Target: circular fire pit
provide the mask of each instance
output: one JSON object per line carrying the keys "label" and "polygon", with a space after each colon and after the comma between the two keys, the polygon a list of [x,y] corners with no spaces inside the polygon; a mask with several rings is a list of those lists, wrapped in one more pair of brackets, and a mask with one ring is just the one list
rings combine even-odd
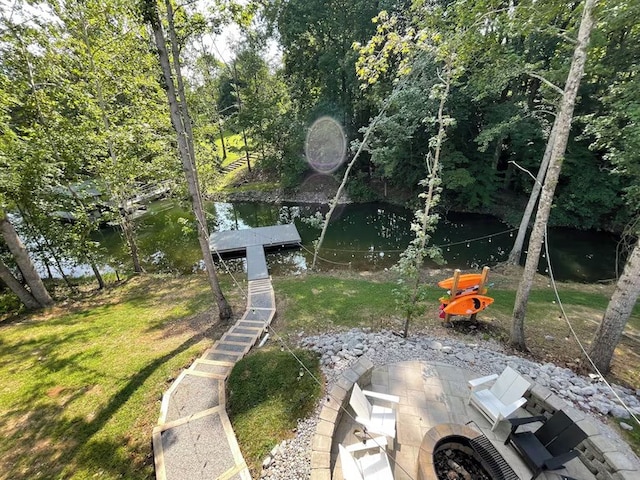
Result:
{"label": "circular fire pit", "polygon": [[447,480],[492,479],[483,467],[481,461],[470,446],[469,441],[483,434],[466,426],[458,424],[447,423],[438,425],[428,431],[421,442],[418,460],[418,480]]}

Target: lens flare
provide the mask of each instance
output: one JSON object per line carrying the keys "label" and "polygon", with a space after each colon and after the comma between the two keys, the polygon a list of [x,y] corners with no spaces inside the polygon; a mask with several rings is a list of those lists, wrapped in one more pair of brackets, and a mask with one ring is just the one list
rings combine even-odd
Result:
{"label": "lens flare", "polygon": [[330,173],[336,170],[345,159],[347,141],[342,127],[337,121],[330,117],[325,116],[316,120],[310,128],[307,134],[305,145],[305,150],[307,161],[313,169],[321,173]]}

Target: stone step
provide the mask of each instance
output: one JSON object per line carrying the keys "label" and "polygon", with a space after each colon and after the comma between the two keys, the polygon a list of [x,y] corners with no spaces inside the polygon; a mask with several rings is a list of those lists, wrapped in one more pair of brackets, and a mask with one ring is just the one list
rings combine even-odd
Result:
{"label": "stone step", "polygon": [[158,426],[153,431],[153,447],[155,455],[156,479],[161,480],[178,480],[202,478],[251,480],[232,428],[223,406],[219,406],[199,413],[195,415]]}
{"label": "stone step", "polygon": [[184,370],[178,377],[163,396],[158,424],[162,424],[180,419],[220,405],[220,400],[224,398],[224,378],[205,372],[190,370]]}

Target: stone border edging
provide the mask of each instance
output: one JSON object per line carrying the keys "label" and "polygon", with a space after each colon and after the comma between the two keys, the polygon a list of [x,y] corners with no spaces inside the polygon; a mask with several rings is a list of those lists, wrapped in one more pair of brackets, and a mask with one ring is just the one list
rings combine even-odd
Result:
{"label": "stone border edging", "polygon": [[[633,465],[595,425],[593,420],[548,389],[532,381],[532,386],[525,394],[526,401],[525,410],[533,415],[552,414],[558,410],[562,410],[587,433],[588,437],[577,448],[580,452],[579,460],[600,480],[636,480],[638,474]],[[374,363],[364,356],[343,372],[329,393],[321,410],[311,446],[311,480],[331,480],[331,450],[335,431],[349,402],[349,394],[355,383],[362,387],[370,384]]]}
{"label": "stone border edging", "polygon": [[581,452],[579,457],[583,464],[595,475],[598,480],[636,480],[639,476],[633,465],[623,453],[619,452],[617,448],[596,426],[593,419],[589,418],[586,414],[571,405],[548,389],[534,382],[532,387],[525,394],[526,402],[525,410],[533,415],[551,415],[558,410],[563,410],[589,437],[578,445],[577,450]]}
{"label": "stone border edging", "polygon": [[360,357],[358,361],[343,372],[329,393],[321,410],[315,433],[312,440],[311,451],[311,480],[331,480],[331,451],[334,433],[349,402],[349,395],[356,381],[360,386],[365,386],[370,383],[374,365],[372,361],[365,357]]}

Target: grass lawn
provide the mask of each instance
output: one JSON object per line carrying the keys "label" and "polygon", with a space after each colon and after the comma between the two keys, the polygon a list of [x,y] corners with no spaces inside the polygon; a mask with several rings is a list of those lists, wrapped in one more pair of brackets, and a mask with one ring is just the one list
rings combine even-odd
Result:
{"label": "grass lawn", "polygon": [[[183,277],[140,276],[101,292],[90,292],[77,301],[60,302],[47,311],[13,317],[0,323],[0,375],[3,380],[0,390],[0,479],[66,478],[70,479],[103,478],[150,479],[153,473],[151,435],[159,414],[161,397],[174,378],[222,334],[227,327],[213,325],[216,319],[206,278],[196,275]],[[309,333],[359,327],[402,329],[402,320],[395,308],[392,278],[353,274],[307,276],[274,278],[278,312],[275,328],[287,339],[302,331]],[[532,292],[525,326],[531,359],[570,366],[581,372],[581,352],[560,314],[549,286],[539,282]],[[429,280],[428,313],[412,321],[410,334],[418,332],[459,336],[473,342],[478,338],[508,339],[516,280],[492,272],[490,293],[497,301],[480,315],[477,329],[459,321],[447,328],[437,317],[438,298],[443,292]],[[566,310],[580,339],[589,342],[612,292],[611,286],[561,284],[560,291]],[[638,341],[625,338],[619,347],[613,365],[612,380],[640,388],[640,363]],[[271,423],[254,419],[276,418],[290,407],[262,402],[268,413],[247,406],[243,411],[246,427],[234,420],[243,450],[250,452],[252,447],[245,434],[258,438],[256,423],[271,427]],[[286,421],[276,433],[266,430],[255,451],[262,452],[271,441],[273,446],[292,431]],[[237,314],[245,310],[244,300],[223,274],[220,281]],[[636,306],[629,325],[634,328],[640,325],[640,306]],[[277,397],[257,388],[251,392],[264,400]],[[287,422],[302,415],[291,408]],[[258,458],[263,453],[246,454]]]}
{"label": "grass lawn", "polygon": [[[308,275],[303,277],[274,279],[279,311],[278,323],[283,331],[315,333],[336,328],[354,327],[387,328],[401,331],[403,323],[393,292],[396,283],[388,279],[360,278],[356,275],[335,277]],[[528,345],[535,360],[569,366],[582,372],[585,361],[568,325],[562,317],[552,289],[544,282],[539,282],[531,292],[525,324]],[[413,319],[409,333],[427,331],[441,335],[474,334],[486,339],[491,337],[506,343],[509,337],[517,279],[509,279],[492,272],[489,283],[494,283],[487,294],[496,300],[487,310],[478,314],[479,325],[470,331],[468,322],[454,320],[451,327],[446,327],[438,317],[438,299],[444,292],[435,285],[440,278],[428,283],[426,315]],[[559,284],[560,296],[572,326],[581,342],[587,346],[595,331],[609,300],[612,290],[611,286],[573,284]],[[612,368],[613,380],[640,388],[640,343],[626,337],[620,344]],[[640,331],[640,305],[636,305],[628,324],[628,331]]]}
{"label": "grass lawn", "polygon": [[185,278],[137,277],[120,286],[93,295],[81,302],[63,304],[46,311],[0,323],[0,375],[3,379],[0,391],[0,478],[22,479],[49,478],[83,479],[88,478],[105,478],[150,479],[153,471],[150,435],[159,415],[160,399],[174,377],[207,347],[216,333],[211,327],[217,318],[210,309],[210,292],[203,276],[193,276]]}
{"label": "grass lawn", "polygon": [[322,392],[321,386],[324,382],[317,355],[307,350],[293,351],[313,377],[298,364],[296,359],[287,351],[271,346],[248,356],[238,362],[234,367],[227,383],[229,415],[244,457],[255,479],[259,477],[262,460],[280,440],[291,437],[299,419],[308,417],[313,411]]}
{"label": "grass lawn", "polygon": [[[225,144],[227,156],[222,162],[222,167],[225,167],[231,164],[237,160],[245,157],[243,139],[241,134],[235,134],[231,132],[225,132],[224,136],[225,138]],[[218,137],[216,140],[216,147],[221,156],[223,150],[221,142]],[[249,147],[251,150],[251,142],[249,142]]]}

